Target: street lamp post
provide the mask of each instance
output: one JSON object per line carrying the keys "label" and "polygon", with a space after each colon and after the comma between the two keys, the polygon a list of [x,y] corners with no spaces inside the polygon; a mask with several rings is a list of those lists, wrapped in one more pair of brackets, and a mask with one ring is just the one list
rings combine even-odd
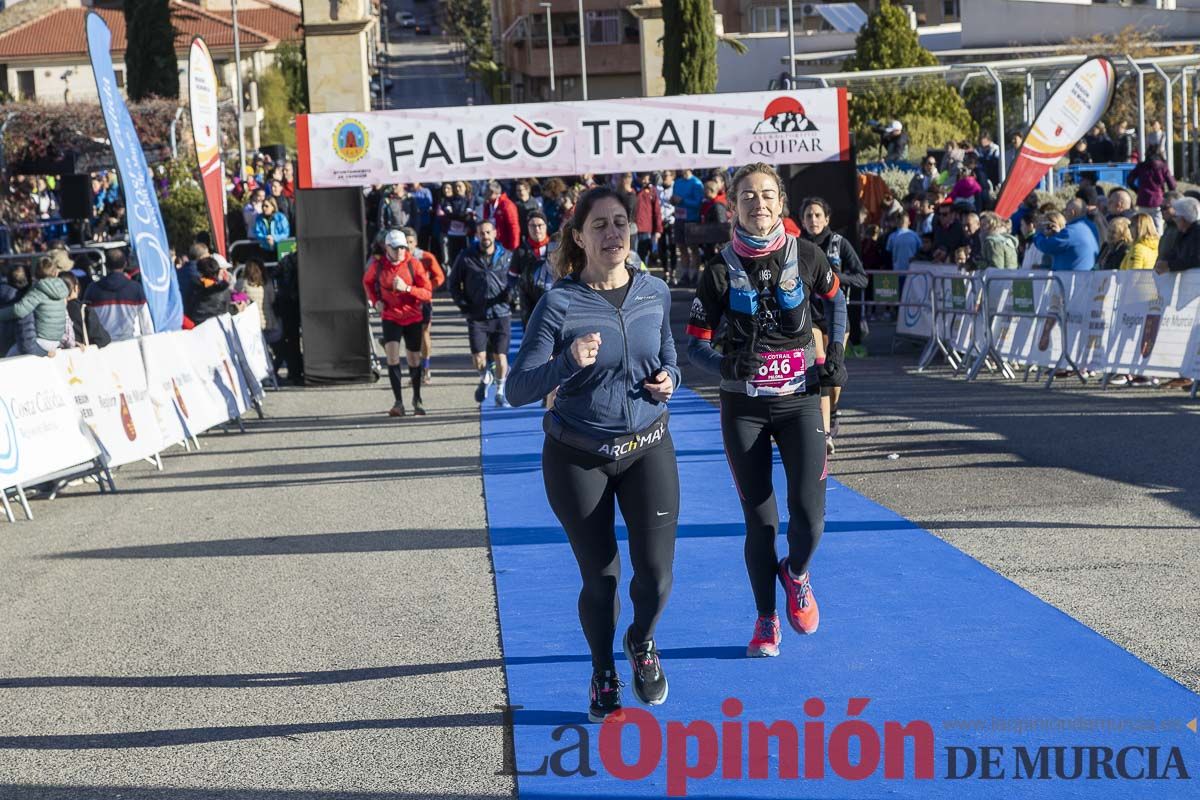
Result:
{"label": "street lamp post", "polygon": [[555,91],[555,78],[551,14],[552,3],[548,2],[540,2],[539,5],[545,9],[547,36],[549,67],[549,76],[551,97],[553,98]]}
{"label": "street lamp post", "polygon": [[788,88],[791,89],[791,78],[795,69],[795,38],[793,8],[793,0],[788,0],[788,30],[789,58],[787,66],[788,82]]}
{"label": "street lamp post", "polygon": [[579,38],[579,46],[581,62],[582,98],[585,102],[588,98],[587,72],[586,55],[586,32],[583,7],[583,0],[578,0]]}
{"label": "street lamp post", "polygon": [[380,94],[380,105],[382,109],[387,110],[386,61],[389,56],[388,50],[389,44],[388,34],[389,24],[388,14],[389,10],[387,4],[381,3],[380,10],[380,20],[381,32],[384,48],[384,53],[383,58],[379,60]]}
{"label": "street lamp post", "polygon": [[246,159],[244,137],[243,107],[244,103],[241,70],[240,47],[240,40],[237,9],[237,0],[232,0],[231,9],[235,56],[235,82],[236,102],[235,106],[238,136],[239,168],[239,177],[244,179],[246,175]]}

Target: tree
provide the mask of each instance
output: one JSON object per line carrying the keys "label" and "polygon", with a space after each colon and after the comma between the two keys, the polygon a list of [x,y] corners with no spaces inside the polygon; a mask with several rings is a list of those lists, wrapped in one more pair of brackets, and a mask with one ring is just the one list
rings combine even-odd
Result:
{"label": "tree", "polygon": [[259,76],[258,83],[259,96],[264,115],[262,134],[265,142],[272,144],[282,143],[289,149],[294,149],[296,145],[293,110],[289,106],[289,87],[280,65],[275,64],[268,68]]}
{"label": "tree", "polygon": [[197,232],[209,230],[210,226],[204,193],[196,178],[198,171],[194,158],[189,154],[167,164],[166,185],[159,188],[159,204],[169,244],[178,253],[186,253],[192,243]]}
{"label": "tree", "polygon": [[176,32],[171,22],[169,0],[124,0],[127,44],[125,58],[128,98],[134,103],[150,97],[179,98],[178,66],[174,46]]}
{"label": "tree", "polygon": [[289,42],[280,44],[276,51],[276,63],[286,84],[287,96],[287,108],[294,113],[308,113],[308,91],[306,65],[306,51],[302,40],[299,44]]}
{"label": "tree", "polygon": [[466,58],[468,72],[480,80],[487,95],[496,98],[502,81],[500,68],[494,58],[491,25],[491,6],[489,0],[444,0],[443,22],[448,33],[462,42]]}
{"label": "tree", "polygon": [[494,57],[491,34],[491,7],[488,0],[445,0],[445,25],[450,34],[463,42],[469,69],[477,73],[487,68],[489,62],[494,68]]}
{"label": "tree", "polygon": [[[873,121],[884,121],[900,115],[940,119],[954,126],[965,137],[973,127],[972,119],[958,93],[940,77],[878,79],[864,89],[854,90],[849,102],[851,122],[859,148],[878,143],[878,137],[869,124]],[[858,71],[933,66],[938,64],[936,57],[921,46],[915,31],[911,29],[907,15],[891,0],[881,0],[879,9],[871,15],[857,37],[855,52],[844,64],[846,71]]]}
{"label": "tree", "polygon": [[663,73],[666,95],[714,93],[717,85],[717,41],[712,3],[699,0],[663,0],[664,35],[663,40]]}

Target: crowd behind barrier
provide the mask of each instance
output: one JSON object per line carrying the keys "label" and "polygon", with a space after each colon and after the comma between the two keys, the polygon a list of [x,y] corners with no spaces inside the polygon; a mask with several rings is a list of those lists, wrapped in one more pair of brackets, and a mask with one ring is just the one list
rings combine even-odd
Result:
{"label": "crowd behind barrier", "polygon": [[54,358],[18,357],[0,360],[0,491],[7,520],[14,521],[9,496],[16,497],[31,518],[24,490],[37,485],[51,495],[69,479],[94,475],[102,490],[116,488],[110,470],[143,459],[154,459],[169,446],[198,447],[198,434],[240,418],[252,407],[260,410],[264,395],[263,382],[274,375],[254,304],[239,314],[214,317],[189,330],[158,333],[114,343],[105,348],[63,349]]}
{"label": "crowd behind barrier", "polygon": [[1089,373],[1104,378],[1115,376],[1192,380],[1194,397],[1200,376],[1200,270],[1159,274],[1149,270],[1061,272],[990,269],[973,273],[960,271],[952,265],[913,262],[903,282],[902,309],[897,321],[897,335],[930,340],[919,366],[924,369],[940,351],[955,371],[966,369],[966,378],[973,379],[986,365],[1014,378],[1010,366],[1049,371],[1048,387],[1056,374],[1071,373],[1084,382]]}

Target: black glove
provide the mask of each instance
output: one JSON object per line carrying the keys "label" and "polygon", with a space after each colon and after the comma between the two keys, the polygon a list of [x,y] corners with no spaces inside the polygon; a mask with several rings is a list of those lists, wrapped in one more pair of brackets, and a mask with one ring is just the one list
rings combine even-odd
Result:
{"label": "black glove", "polygon": [[848,374],[844,365],[844,346],[839,342],[833,342],[827,346],[825,360],[820,372],[822,386],[833,387],[841,387],[846,385]]}
{"label": "black glove", "polygon": [[750,381],[756,374],[764,362],[753,350],[746,349],[723,355],[720,365],[720,371],[722,378],[732,381]]}

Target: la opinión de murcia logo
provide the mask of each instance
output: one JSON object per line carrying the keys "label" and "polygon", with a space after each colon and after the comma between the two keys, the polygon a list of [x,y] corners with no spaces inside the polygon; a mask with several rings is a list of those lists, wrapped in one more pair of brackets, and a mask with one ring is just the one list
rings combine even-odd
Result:
{"label": "la opini\u00f3n de murcia logo", "polygon": [[[723,781],[825,779],[861,781],[881,776],[888,781],[917,780],[1191,780],[1181,749],[1177,746],[1134,744],[1117,747],[1098,745],[944,746],[943,771],[938,775],[934,727],[925,720],[872,722],[862,718],[870,698],[848,698],[843,721],[825,720],[826,703],[817,697],[803,702],[804,721],[776,720],[769,722],[742,719],[743,703],[734,697],[721,702],[721,720],[661,721],[642,708],[626,707],[600,725],[596,750],[590,739],[597,729],[579,724],[563,724],[551,731],[551,739],[562,746],[539,760],[523,757],[511,770],[506,767],[497,774],[565,778],[592,778],[600,774],[593,761],[609,775],[623,781],[644,781],[665,765],[667,797],[687,797],[690,781],[718,778]],[[501,706],[505,727],[522,722],[514,716],[523,706]],[[1182,731],[1184,725],[1175,725],[1168,732]],[[1195,733],[1194,719],[1185,726]]]}
{"label": "la opini\u00f3n de murcia logo", "polygon": [[762,119],[753,128],[754,138],[748,146],[752,153],[763,156],[775,156],[800,152],[824,152],[819,134],[819,128],[809,117],[802,103],[793,97],[785,96],[775,98],[765,108]]}

